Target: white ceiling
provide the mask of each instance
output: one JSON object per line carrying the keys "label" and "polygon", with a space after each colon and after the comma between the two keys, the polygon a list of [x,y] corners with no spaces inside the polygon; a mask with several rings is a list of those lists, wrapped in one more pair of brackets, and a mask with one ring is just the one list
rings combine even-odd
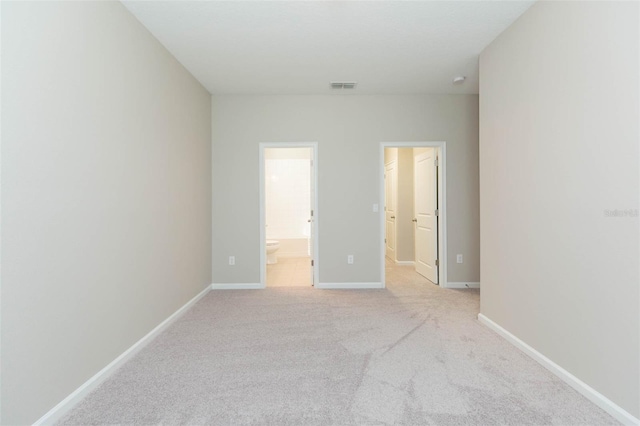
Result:
{"label": "white ceiling", "polygon": [[[490,42],[532,5],[534,1],[386,1],[372,2],[350,1],[134,1],[124,0],[124,4],[181,63],[213,94],[317,94],[334,93],[329,88],[329,82],[346,80],[359,82],[353,94],[464,93],[478,93],[478,55]],[[452,78],[459,75],[468,76],[462,86],[453,86]]]}

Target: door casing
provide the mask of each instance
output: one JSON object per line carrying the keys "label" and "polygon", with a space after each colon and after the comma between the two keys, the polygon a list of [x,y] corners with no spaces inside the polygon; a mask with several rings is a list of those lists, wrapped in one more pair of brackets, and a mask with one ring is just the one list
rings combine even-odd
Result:
{"label": "door casing", "polygon": [[[408,148],[431,147],[435,147],[439,159],[438,174],[438,202],[439,210],[438,233],[438,277],[439,285],[444,288],[448,288],[447,273],[447,257],[446,259],[447,237],[446,184],[446,141],[417,141],[415,142],[380,142],[379,161],[379,196],[380,204],[384,206],[385,194],[385,189],[384,174],[385,170],[384,153],[384,148]],[[384,241],[385,237],[385,214],[384,209],[380,209],[379,218],[380,258],[380,274],[383,287],[386,287],[386,268],[385,264],[386,246]]]}

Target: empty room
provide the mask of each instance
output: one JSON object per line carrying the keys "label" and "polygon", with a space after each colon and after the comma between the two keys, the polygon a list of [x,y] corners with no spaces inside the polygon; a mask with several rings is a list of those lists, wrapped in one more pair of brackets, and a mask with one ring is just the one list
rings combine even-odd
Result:
{"label": "empty room", "polygon": [[164,424],[214,425],[640,425],[640,3],[636,1],[120,1],[0,1],[0,423],[4,425]]}

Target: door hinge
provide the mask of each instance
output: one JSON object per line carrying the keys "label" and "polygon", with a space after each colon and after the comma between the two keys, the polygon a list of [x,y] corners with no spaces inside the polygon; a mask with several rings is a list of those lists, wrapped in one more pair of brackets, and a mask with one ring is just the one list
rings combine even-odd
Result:
{"label": "door hinge", "polygon": [[439,261],[437,258],[435,261],[435,266],[439,266]]}
{"label": "door hinge", "polygon": [[385,244],[387,241],[386,237],[384,240]]}
{"label": "door hinge", "polygon": [[314,215],[314,211],[312,210],[310,210],[310,216],[313,217]]}
{"label": "door hinge", "polygon": [[314,266],[314,260],[311,260],[311,266]]}
{"label": "door hinge", "polygon": [[434,213],[436,215],[434,216],[439,216],[439,209],[436,209]]}

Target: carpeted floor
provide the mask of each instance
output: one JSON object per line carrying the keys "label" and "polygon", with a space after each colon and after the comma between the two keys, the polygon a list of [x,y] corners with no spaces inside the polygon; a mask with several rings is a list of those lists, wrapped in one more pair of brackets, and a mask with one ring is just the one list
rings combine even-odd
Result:
{"label": "carpeted floor", "polygon": [[615,420],[476,320],[479,309],[478,290],[444,290],[425,281],[408,266],[389,266],[386,290],[315,290],[311,288],[276,288],[263,290],[213,291],[100,386],[58,423],[86,425],[94,424],[321,425],[594,425],[617,424]]}

